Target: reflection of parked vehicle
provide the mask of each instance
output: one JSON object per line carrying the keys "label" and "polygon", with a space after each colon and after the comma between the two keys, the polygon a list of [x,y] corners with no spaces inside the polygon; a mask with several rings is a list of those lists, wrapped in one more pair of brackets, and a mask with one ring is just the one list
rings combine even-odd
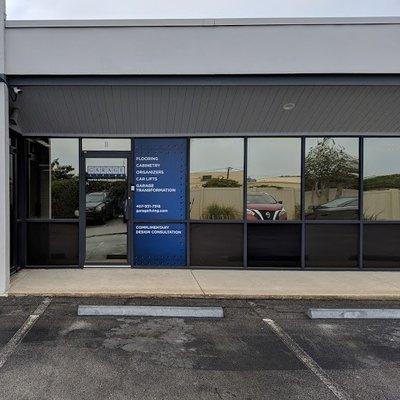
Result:
{"label": "reflection of parked vehicle", "polygon": [[86,217],[87,221],[91,221],[103,224],[108,220],[114,218],[116,209],[114,200],[113,202],[108,192],[93,192],[86,195]]}
{"label": "reflection of parked vehicle", "polygon": [[287,220],[287,215],[286,211],[283,206],[281,201],[278,201],[272,196],[267,193],[259,193],[255,194],[247,194],[247,221],[266,220]]}
{"label": "reflection of parked vehicle", "polygon": [[306,219],[358,219],[358,197],[341,197],[328,202],[318,206],[310,206],[306,214]]}

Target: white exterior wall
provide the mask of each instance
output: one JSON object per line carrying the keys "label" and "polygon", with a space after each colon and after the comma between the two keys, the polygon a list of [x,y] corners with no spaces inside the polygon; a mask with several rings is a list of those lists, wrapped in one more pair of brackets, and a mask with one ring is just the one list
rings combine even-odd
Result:
{"label": "white exterior wall", "polygon": [[[4,25],[5,0],[0,0],[0,74],[21,76],[32,75],[202,75],[303,74],[400,74],[400,18],[291,19],[283,20],[253,19],[249,20],[123,21],[9,21]],[[6,293],[9,285],[10,258],[9,251],[9,171],[8,98],[7,86],[0,82],[0,295]]]}
{"label": "white exterior wall", "polygon": [[6,73],[12,75],[167,75],[262,74],[295,74],[376,73],[383,74],[400,73],[400,18],[350,18],[344,19],[320,18],[316,19],[265,19],[243,20],[119,21],[8,21],[6,32]]}
{"label": "white exterior wall", "polygon": [[[8,89],[5,83],[0,83],[0,189],[0,278],[0,295],[4,294],[8,290],[10,278],[10,234],[9,225],[10,221],[9,208],[9,146],[8,101]],[[5,0],[0,0],[0,74],[4,74],[5,67],[4,42],[4,29],[5,7]]]}

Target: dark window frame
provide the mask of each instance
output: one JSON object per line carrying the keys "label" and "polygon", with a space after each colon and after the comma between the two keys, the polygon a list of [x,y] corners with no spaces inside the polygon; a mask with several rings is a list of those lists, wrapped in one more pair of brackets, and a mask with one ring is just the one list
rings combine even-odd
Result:
{"label": "dark window frame", "polygon": [[[78,171],[77,169],[78,187],[78,200],[77,209],[79,209],[79,200],[80,202],[79,193],[79,183],[81,170],[80,169],[81,147],[81,138],[61,137],[51,137],[45,138],[41,136],[35,137],[29,137],[25,138],[26,150],[24,157],[26,164],[24,167],[26,175],[26,182],[24,182],[25,189],[25,193],[26,201],[24,213],[26,221],[31,222],[39,221],[48,222],[79,222],[79,217],[71,217],[67,218],[63,217],[54,217],[51,215],[48,217],[42,217],[30,216],[30,193],[29,170],[29,158],[30,160],[29,142],[39,139],[71,139],[77,141]],[[51,165],[52,161],[51,147],[50,146],[49,155],[49,162]],[[52,182],[50,176],[50,184]],[[51,204],[49,206],[51,210]]]}
{"label": "dark window frame", "polygon": [[[37,136],[33,137],[23,137],[22,163],[21,168],[24,175],[24,179],[21,179],[21,202],[19,205],[20,217],[19,224],[21,225],[22,233],[22,244],[23,250],[21,258],[21,262],[24,268],[49,268],[53,269],[62,268],[80,268],[80,263],[74,264],[68,264],[64,265],[60,264],[55,265],[43,264],[29,264],[28,259],[28,245],[27,241],[28,235],[28,225],[37,223],[60,224],[77,224],[79,233],[79,218],[50,218],[30,217],[29,214],[29,141],[36,139],[43,139],[43,136]],[[78,140],[78,161],[79,165],[78,178],[80,179],[81,139],[80,137],[45,137],[49,139],[73,139]],[[78,232],[78,243],[80,243],[80,238]]]}
{"label": "dark window frame", "polygon": [[[364,166],[364,138],[377,138],[382,139],[399,137],[394,135],[360,134],[315,134],[301,135],[297,134],[284,135],[273,133],[248,136],[241,136],[217,135],[216,138],[243,138],[244,156],[243,214],[243,220],[224,221],[220,220],[190,220],[189,207],[186,207],[186,220],[181,221],[187,225],[186,233],[187,251],[187,265],[179,268],[203,269],[205,267],[198,267],[190,265],[190,223],[201,224],[241,224],[243,228],[243,264],[242,269],[261,270],[311,270],[315,271],[322,270],[326,271],[333,270],[338,270],[338,268],[306,268],[305,258],[306,246],[306,226],[310,224],[326,224],[324,223],[343,225],[353,224],[358,226],[359,237],[358,256],[358,266],[353,268],[339,268],[343,270],[393,271],[400,269],[392,268],[363,268],[363,238],[364,226],[372,224],[387,225],[395,224],[400,225],[400,221],[387,221],[383,220],[371,221],[363,220],[363,188]],[[246,209],[247,187],[246,183],[247,175],[247,148],[248,138],[285,138],[299,138],[301,142],[301,218],[297,220],[275,221],[265,221],[246,222]],[[358,219],[352,220],[331,220],[327,221],[319,220],[306,220],[304,213],[305,196],[304,177],[305,143],[306,139],[312,137],[328,137],[353,138],[358,139],[359,149],[359,211]],[[254,224],[296,224],[301,226],[301,264],[295,268],[284,267],[280,268],[268,267],[249,267],[247,261],[247,228],[249,223]],[[22,257],[24,267],[30,268],[26,263],[26,222],[33,222],[80,223],[77,219],[65,220],[57,220],[33,219],[27,218],[27,207],[25,206],[18,223],[22,224],[24,243],[22,243],[23,251]],[[190,138],[213,138],[209,136],[186,136],[178,136],[187,140],[187,186],[189,192],[190,166]],[[79,139],[80,163],[83,158],[82,143],[83,137],[75,137]],[[25,191],[21,204],[26,203],[27,178],[26,174],[26,181],[22,183]],[[27,173],[27,160],[24,156],[24,173]],[[213,267],[213,269],[228,269],[231,267]],[[74,267],[83,267],[82,261]],[[50,268],[61,268],[64,266],[53,266]],[[137,137],[130,137],[132,142]],[[165,138],[157,136],[153,139]],[[27,150],[25,142],[24,153]],[[131,143],[131,149],[135,148]],[[187,196],[188,201],[191,196]]]}

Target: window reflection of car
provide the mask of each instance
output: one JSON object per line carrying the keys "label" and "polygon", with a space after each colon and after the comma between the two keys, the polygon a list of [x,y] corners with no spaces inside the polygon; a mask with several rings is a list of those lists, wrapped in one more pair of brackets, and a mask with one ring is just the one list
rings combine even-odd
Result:
{"label": "window reflection of car", "polygon": [[358,219],[358,197],[341,197],[317,206],[310,206],[306,213],[306,218],[309,219],[328,219],[326,220],[335,219]]}
{"label": "window reflection of car", "polygon": [[281,201],[277,201],[273,196],[266,193],[259,193],[255,194],[247,194],[247,221],[266,220],[287,220],[287,215],[286,211],[283,206]]}
{"label": "window reflection of car", "polygon": [[114,218],[115,210],[115,205],[110,196],[108,192],[93,192],[86,195],[86,220],[89,221],[98,223],[103,224],[108,220]]}

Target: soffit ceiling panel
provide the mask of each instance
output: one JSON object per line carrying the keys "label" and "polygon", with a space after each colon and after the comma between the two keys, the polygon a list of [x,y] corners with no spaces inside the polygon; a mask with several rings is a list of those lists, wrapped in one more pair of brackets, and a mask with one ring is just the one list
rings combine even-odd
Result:
{"label": "soffit ceiling panel", "polygon": [[[188,135],[192,136],[227,135],[300,134],[335,133],[339,134],[356,133],[396,133],[400,131],[400,90],[398,86],[210,86],[80,86],[22,86],[22,92],[11,106],[18,108],[18,124],[21,132],[25,135],[64,136],[80,135],[85,136],[103,136]],[[296,106],[291,111],[283,108],[290,102]]]}

